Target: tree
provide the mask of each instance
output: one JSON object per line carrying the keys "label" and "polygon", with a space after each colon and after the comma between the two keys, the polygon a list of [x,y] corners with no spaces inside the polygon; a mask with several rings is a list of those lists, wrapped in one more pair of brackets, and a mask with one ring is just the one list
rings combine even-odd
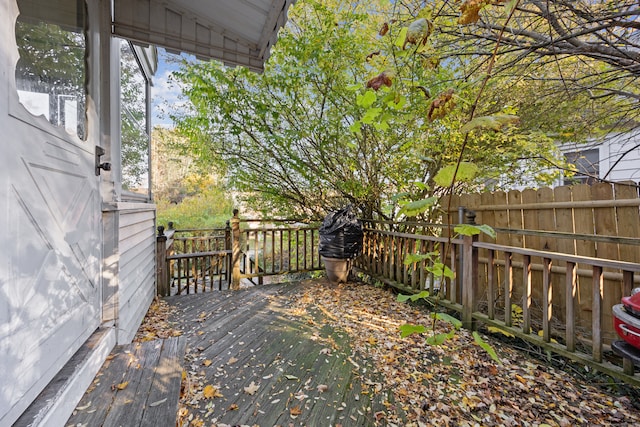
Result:
{"label": "tree", "polygon": [[[399,3],[364,2],[304,1],[291,8],[289,24],[282,33],[263,75],[256,75],[242,68],[228,69],[217,63],[186,63],[176,77],[186,89],[185,95],[193,107],[190,114],[174,118],[180,131],[190,140],[189,151],[201,154],[203,162],[228,168],[233,184],[247,195],[259,197],[264,211],[321,216],[327,210],[351,202],[366,216],[393,217],[397,212],[396,200],[410,201],[443,194],[450,186],[436,180],[439,170],[456,164],[458,158],[477,165],[478,177],[457,183],[459,191],[517,177],[514,171],[523,167],[522,158],[531,158],[534,172],[543,166],[534,162],[542,155],[553,158],[554,144],[543,133],[529,131],[522,133],[506,122],[499,126],[503,132],[460,131],[469,116],[466,107],[455,108],[455,104],[470,105],[478,88],[461,80],[463,74],[460,62],[436,63],[424,58],[420,42],[405,43],[410,19],[394,26],[389,36],[380,36],[380,30]],[[509,107],[495,111],[509,116]],[[487,146],[493,147],[492,155],[487,156]]]}
{"label": "tree", "polygon": [[[576,140],[617,129],[630,129],[638,126],[640,93],[637,80],[640,75],[640,4],[633,0],[519,0],[501,1],[468,0],[463,2],[445,2],[441,16],[449,19],[459,16],[455,25],[440,25],[440,29],[455,41],[457,52],[449,51],[446,56],[455,57],[473,55],[481,61],[468,71],[468,76],[497,54],[497,63],[493,70],[494,76],[504,76],[509,85],[505,93],[512,93],[526,82],[534,88],[542,87],[529,97],[521,97],[521,113],[526,122],[556,133],[561,138]],[[552,120],[541,121],[539,117]]]}

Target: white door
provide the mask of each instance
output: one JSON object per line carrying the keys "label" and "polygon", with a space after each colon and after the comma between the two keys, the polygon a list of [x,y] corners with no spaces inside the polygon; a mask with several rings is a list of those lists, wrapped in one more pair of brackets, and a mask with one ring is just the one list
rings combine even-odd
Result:
{"label": "white door", "polygon": [[100,288],[101,240],[99,178],[95,175],[94,156],[98,133],[92,99],[85,88],[92,82],[89,77],[85,6],[78,0],[17,0],[0,0],[0,142],[0,228],[3,237],[0,252],[0,425],[11,425],[73,354],[96,329],[101,321],[101,292]]}

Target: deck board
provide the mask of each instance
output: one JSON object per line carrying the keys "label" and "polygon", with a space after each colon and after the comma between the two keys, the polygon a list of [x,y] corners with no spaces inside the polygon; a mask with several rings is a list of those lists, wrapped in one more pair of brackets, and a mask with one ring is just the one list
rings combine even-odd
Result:
{"label": "deck board", "polygon": [[[263,426],[286,425],[307,426],[339,424],[365,426],[374,425],[374,413],[383,409],[382,402],[370,402],[370,394],[362,393],[362,386],[356,365],[367,364],[352,354],[347,334],[329,327],[321,312],[305,317],[296,316],[288,312],[290,301],[307,286],[314,286],[312,281],[300,283],[262,286],[246,290],[201,294],[197,296],[171,297],[166,300],[176,309],[174,321],[183,326],[187,341],[186,364],[188,369],[201,374],[201,386],[214,385],[224,397],[210,399],[194,396],[187,408],[192,415],[201,416],[206,425],[212,422],[231,425],[256,425]],[[259,386],[253,395],[244,391],[253,384]]]}
{"label": "deck board", "polygon": [[124,426],[175,426],[175,422],[182,375],[182,364],[186,341],[183,337],[176,337],[163,340],[157,340],[117,347],[105,363],[91,386],[68,421],[66,425],[99,426],[111,427]]}
{"label": "deck board", "polygon": [[[374,426],[375,412],[385,409],[381,401],[385,396],[379,393],[367,393],[359,373],[368,366],[366,361],[352,353],[348,334],[331,327],[320,311],[301,315],[292,311],[292,304],[313,281],[268,285],[235,291],[230,290],[169,297],[165,299],[172,308],[170,322],[174,328],[182,331],[182,337],[133,344],[127,347],[118,347],[103,367],[67,425],[100,426],[176,426],[182,369],[190,373],[182,406],[192,417],[201,419],[205,425],[298,426],[341,425]],[[215,387],[222,396],[204,398],[203,389],[208,385]],[[128,384],[119,391],[118,384]]]}

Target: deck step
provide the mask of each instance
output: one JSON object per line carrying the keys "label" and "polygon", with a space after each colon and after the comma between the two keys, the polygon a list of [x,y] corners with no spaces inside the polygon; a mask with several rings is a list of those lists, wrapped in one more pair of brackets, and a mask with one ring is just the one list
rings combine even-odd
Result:
{"label": "deck step", "polygon": [[13,425],[13,427],[42,427],[63,425],[73,411],[76,405],[82,398],[83,392],[91,383],[100,367],[116,344],[115,330],[111,327],[106,326],[98,328],[40,394],[37,398]]}
{"label": "deck step", "polygon": [[186,341],[183,337],[174,337],[163,340],[157,340],[116,347],[105,363],[66,424],[68,426],[102,426],[107,427],[132,426],[175,426],[182,374],[182,370]]}

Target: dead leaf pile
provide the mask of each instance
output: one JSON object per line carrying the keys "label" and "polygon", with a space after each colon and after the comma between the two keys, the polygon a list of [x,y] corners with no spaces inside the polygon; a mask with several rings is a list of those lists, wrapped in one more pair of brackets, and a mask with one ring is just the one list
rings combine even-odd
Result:
{"label": "dead leaf pile", "polygon": [[152,303],[142,323],[135,336],[134,341],[141,342],[150,341],[156,339],[164,339],[181,335],[181,332],[173,327],[168,320],[172,313],[172,307],[162,299],[156,298]]}
{"label": "dead leaf pile", "polygon": [[[497,364],[475,343],[470,333],[464,330],[459,331],[455,338],[439,346],[431,346],[425,343],[426,336],[414,335],[404,338],[400,337],[398,327],[405,323],[432,325],[433,320],[425,310],[395,300],[395,295],[385,290],[361,284],[323,285],[319,283],[312,287],[306,287],[303,295],[292,302],[292,309],[299,313],[305,310],[321,310],[333,327],[346,331],[350,336],[355,352],[374,363],[374,371],[361,372],[362,378],[372,378],[364,381],[363,391],[392,393],[393,398],[385,402],[386,410],[374,414],[379,425],[402,426],[450,425],[519,426],[626,425],[640,423],[640,411],[634,408],[627,396],[611,396],[588,384],[582,384],[566,373],[544,365],[485,336],[501,358],[502,365]],[[449,324],[437,323],[436,332],[449,331]]]}

